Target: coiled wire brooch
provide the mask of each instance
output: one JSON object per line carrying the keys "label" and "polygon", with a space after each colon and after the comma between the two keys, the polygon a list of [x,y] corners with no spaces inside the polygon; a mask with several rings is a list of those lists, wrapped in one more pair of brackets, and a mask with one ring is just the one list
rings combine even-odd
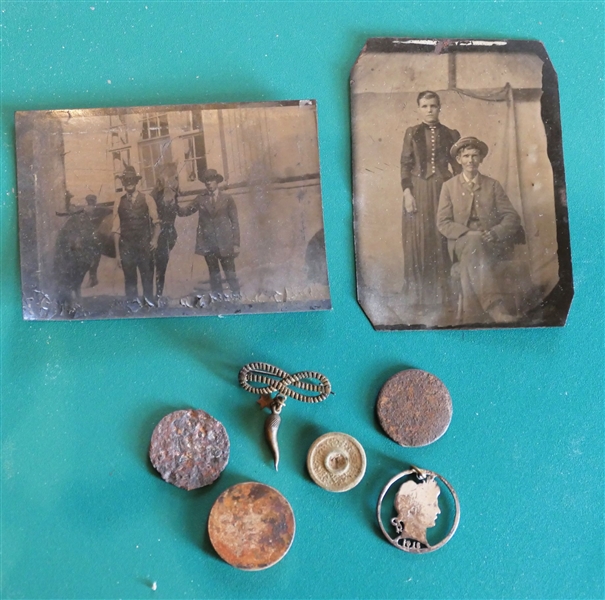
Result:
{"label": "coiled wire brooch", "polygon": [[328,379],[323,374],[312,371],[306,371],[290,374],[270,364],[261,362],[254,362],[246,365],[239,371],[239,384],[248,392],[260,394],[258,402],[262,408],[270,408],[271,412],[265,422],[265,434],[274,458],[275,469],[278,470],[279,459],[280,455],[277,435],[281,420],[281,412],[288,397],[306,403],[318,403],[326,399],[331,393],[331,385]]}

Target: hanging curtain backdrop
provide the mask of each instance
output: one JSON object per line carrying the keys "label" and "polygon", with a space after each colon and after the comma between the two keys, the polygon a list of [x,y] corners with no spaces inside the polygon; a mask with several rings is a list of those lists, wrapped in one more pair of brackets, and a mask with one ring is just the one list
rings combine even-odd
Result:
{"label": "hanging curtain backdrop", "polygon": [[[481,172],[500,181],[521,218],[526,234],[527,244],[517,246],[515,259],[527,262],[533,285],[547,291],[553,288],[558,278],[555,231],[553,178],[550,166],[539,159],[540,153],[546,156],[544,128],[540,118],[539,102],[523,110],[525,131],[519,132],[512,87],[507,84],[503,88],[464,90],[459,89],[437,90],[442,106],[440,119],[443,124],[460,132],[461,136],[475,136],[486,142],[490,150],[481,167]],[[355,204],[356,240],[361,283],[370,293],[385,296],[400,294],[403,286],[403,253],[401,239],[402,193],[400,182],[400,158],[404,134],[407,128],[418,123],[416,92],[386,93],[365,92],[353,95],[354,111],[357,118],[353,126],[354,155],[356,172]],[[524,140],[521,149],[517,137]],[[525,169],[523,181],[520,174]]]}
{"label": "hanging curtain backdrop", "polygon": [[[507,84],[503,88],[483,90],[457,90],[440,93],[455,115],[456,127],[463,136],[472,135],[486,142],[490,151],[481,169],[484,173],[498,180],[503,186],[508,196],[524,223],[524,211],[520,188],[515,114],[512,88]],[[476,118],[482,114],[482,119]]]}

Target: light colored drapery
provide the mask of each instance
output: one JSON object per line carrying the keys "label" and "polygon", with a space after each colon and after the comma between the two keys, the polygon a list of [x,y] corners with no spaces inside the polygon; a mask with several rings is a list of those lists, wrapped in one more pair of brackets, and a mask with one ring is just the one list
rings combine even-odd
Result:
{"label": "light colored drapery", "polygon": [[[484,90],[463,90],[457,89],[443,93],[452,107],[460,117],[467,111],[470,118],[468,122],[459,124],[461,136],[474,135],[487,143],[490,149],[484,168],[485,174],[497,179],[503,186],[511,202],[519,214],[523,223],[525,222],[523,202],[519,178],[516,125],[513,91],[508,82],[504,87]],[[471,133],[478,128],[478,133]],[[481,115],[481,119],[476,118]]]}

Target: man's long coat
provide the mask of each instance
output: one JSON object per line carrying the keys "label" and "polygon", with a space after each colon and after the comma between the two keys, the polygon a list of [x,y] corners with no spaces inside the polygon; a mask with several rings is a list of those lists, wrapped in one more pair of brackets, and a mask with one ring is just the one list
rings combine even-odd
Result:
{"label": "man's long coat", "polygon": [[500,183],[496,180],[479,173],[477,177],[478,186],[472,193],[465,181],[463,174],[458,175],[445,182],[442,186],[437,216],[437,227],[441,234],[447,237],[450,256],[454,261],[454,248],[456,240],[469,231],[468,225],[474,201],[481,229],[485,231],[491,230],[497,237],[499,242],[505,245],[519,242],[518,237],[522,231],[520,217],[508,198]]}
{"label": "man's long coat", "polygon": [[212,197],[209,192],[204,192],[196,197],[191,207],[191,212],[197,211],[199,215],[197,231],[195,253],[202,255],[215,253],[222,257],[230,257],[235,256],[234,246],[240,246],[240,234],[237,209],[235,202],[231,196],[220,191],[216,191],[217,196],[213,207]]}

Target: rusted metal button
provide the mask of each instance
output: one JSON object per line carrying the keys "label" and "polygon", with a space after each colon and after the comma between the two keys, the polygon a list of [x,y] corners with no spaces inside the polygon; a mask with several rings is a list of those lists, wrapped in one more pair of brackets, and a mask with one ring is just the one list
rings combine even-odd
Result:
{"label": "rusted metal button", "polygon": [[211,484],[217,479],[228,463],[230,446],[228,436],[224,426],[205,411],[191,409],[172,412],[164,417],[157,425],[152,435],[149,452],[150,461],[164,480],[180,488],[191,490]]}
{"label": "rusted metal button", "polygon": [[378,419],[386,434],[397,443],[405,447],[415,447],[428,445],[441,437],[449,426],[452,415],[452,403],[450,395],[446,387],[436,376],[422,370],[410,369],[396,374],[385,383],[379,394],[376,407]]}
{"label": "rusted metal button", "polygon": [[331,432],[321,436],[311,445],[307,458],[307,466],[309,474],[315,483],[326,490],[334,492],[345,492],[356,486],[362,479],[366,470],[366,457],[364,449],[356,439],[345,433]]}
{"label": "rusted metal button", "polygon": [[281,493],[269,486],[254,482],[246,482],[231,487],[221,494],[215,502],[211,510],[208,523],[208,531],[211,542],[218,555],[229,564],[242,570],[253,571],[265,569],[272,566],[281,560],[288,551],[293,541],[295,530],[295,521],[291,506]]}

